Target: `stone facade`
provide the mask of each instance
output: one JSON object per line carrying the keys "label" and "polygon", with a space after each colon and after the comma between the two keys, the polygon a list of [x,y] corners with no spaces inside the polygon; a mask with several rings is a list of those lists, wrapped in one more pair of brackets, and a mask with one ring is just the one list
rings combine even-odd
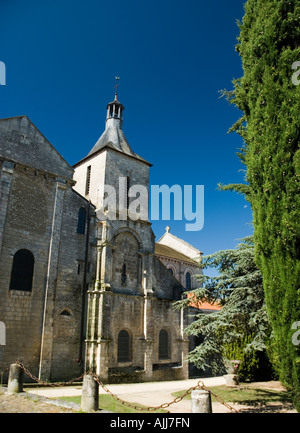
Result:
{"label": "stone facade", "polygon": [[[83,359],[78,342],[82,337],[82,329],[81,320],[84,294],[83,285],[88,283],[93,271],[93,264],[84,280],[83,269],[79,272],[78,263],[85,264],[86,235],[77,234],[78,212],[81,207],[94,214],[94,208],[82,197],[73,190],[73,170],[54,149],[27,117],[22,117],[0,120],[0,186],[1,190],[0,241],[0,291],[1,295],[0,312],[1,321],[6,325],[6,346],[1,346],[1,363],[6,364],[20,359],[33,374],[49,381],[78,375],[82,369],[78,360]],[[33,277],[31,290],[24,290],[20,287],[10,288],[14,258],[17,252],[22,250],[30,251],[34,259]],[[93,257],[89,256],[89,262],[93,263]],[[95,224],[91,218],[91,225]]]}
{"label": "stone facade", "polygon": [[[183,379],[188,377],[188,340],[183,333],[187,322],[186,311],[173,309],[173,301],[182,298],[185,274],[183,267],[173,274],[165,267],[176,259],[156,254],[155,237],[147,217],[129,213],[131,198],[128,193],[128,187],[137,184],[148,190],[150,163],[133,152],[122,130],[124,107],[116,99],[107,106],[105,131],[87,156],[72,167],[68,164],[26,116],[0,120],[0,188],[1,199],[0,222],[0,320],[6,327],[6,346],[0,346],[0,364],[6,365],[17,360],[21,360],[33,374],[47,380],[64,380],[76,377],[85,370],[93,369],[106,382]],[[118,198],[114,206],[107,211],[103,206],[105,199],[105,185],[113,187]],[[188,268],[194,275],[198,265],[194,258],[187,261]],[[158,242],[168,248],[168,235]],[[184,250],[183,255],[187,260],[191,250]]]}

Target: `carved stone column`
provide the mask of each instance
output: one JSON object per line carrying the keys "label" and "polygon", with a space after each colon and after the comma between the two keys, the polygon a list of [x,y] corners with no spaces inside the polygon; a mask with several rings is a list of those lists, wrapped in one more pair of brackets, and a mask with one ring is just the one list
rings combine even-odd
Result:
{"label": "carved stone column", "polygon": [[152,316],[152,294],[147,293],[147,290],[145,289],[143,305],[143,346],[144,362],[145,380],[152,380],[153,370],[153,340],[151,337],[153,333]]}
{"label": "carved stone column", "polygon": [[110,284],[107,280],[107,272],[108,264],[107,257],[110,244],[107,240],[108,234],[107,232],[108,226],[107,222],[99,222],[98,233],[101,237],[97,242],[97,260],[95,286],[88,293],[88,315],[86,349],[86,360],[85,371],[91,370],[100,376],[103,381],[107,381],[108,377],[108,351],[109,339],[105,331],[106,303],[106,290],[110,288]]}
{"label": "carved stone column", "polygon": [[152,254],[145,252],[140,252],[141,262],[141,284],[144,295],[147,295],[152,296],[153,292],[152,285],[152,274],[150,270],[153,269],[153,258]]}

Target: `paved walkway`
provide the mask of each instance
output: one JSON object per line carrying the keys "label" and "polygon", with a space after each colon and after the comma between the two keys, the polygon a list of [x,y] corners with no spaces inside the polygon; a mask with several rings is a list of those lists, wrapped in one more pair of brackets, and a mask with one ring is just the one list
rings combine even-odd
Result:
{"label": "paved walkway", "polygon": [[[112,384],[107,386],[110,391],[122,399],[129,402],[141,404],[145,406],[158,406],[164,403],[168,403],[174,400],[173,392],[180,391],[184,392],[188,389],[197,385],[199,379],[189,379],[187,380],[156,382],[151,382],[127,384]],[[67,387],[31,388],[24,389],[30,393],[50,398],[73,396],[81,395],[81,386],[77,386],[71,387]],[[173,404],[167,409],[172,413],[191,413],[191,400],[182,400],[181,402]],[[223,377],[211,377],[209,378],[201,378],[201,381],[208,387],[223,385],[227,382]],[[213,413],[224,412],[231,412],[219,403],[213,403]],[[106,392],[99,386],[99,394],[106,394]]]}

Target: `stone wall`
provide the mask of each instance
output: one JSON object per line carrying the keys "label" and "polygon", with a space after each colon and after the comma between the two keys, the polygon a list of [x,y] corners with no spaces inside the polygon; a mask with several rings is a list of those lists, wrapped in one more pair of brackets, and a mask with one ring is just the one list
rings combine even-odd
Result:
{"label": "stone wall", "polygon": [[197,276],[202,274],[202,269],[196,264],[182,261],[158,255],[159,259],[167,269],[171,268],[175,277],[185,289],[186,287],[186,274],[188,271],[191,275],[191,289],[195,289],[201,286],[197,277]]}
{"label": "stone wall", "polygon": [[[75,166],[74,176],[73,178],[76,183],[74,189],[80,194],[85,197],[89,200],[98,208],[100,203],[100,186],[104,184],[105,173],[106,165],[106,152],[101,152],[96,155],[92,158],[87,158],[81,163]],[[87,195],[86,193],[87,173],[88,167],[91,167],[90,172],[90,183],[89,192]]]}
{"label": "stone wall", "polygon": [[29,119],[27,116],[21,116],[5,119],[0,119],[0,155],[5,159],[15,161],[26,166],[35,168],[35,170],[42,170],[49,173],[54,173],[58,176],[65,178],[72,179],[73,173],[73,169],[69,165],[51,144]]}
{"label": "stone wall", "polygon": [[[88,246],[90,262],[89,271],[84,279],[83,274],[86,246],[86,235],[77,233],[78,211],[83,206],[87,211],[90,204],[73,190],[72,169],[26,117],[5,120],[0,122],[0,187],[1,201],[0,224],[0,319],[6,326],[6,346],[1,348],[1,363],[6,365],[18,359],[34,374],[48,380],[72,378],[82,370],[83,366],[78,364],[80,345],[80,338],[84,339],[82,326],[83,286],[85,279],[87,285],[94,272],[94,250],[90,243],[95,241],[95,220],[91,219],[91,236]],[[35,259],[31,291],[27,291],[16,289],[10,290],[11,272],[15,253],[23,249],[30,251]],[[91,215],[95,211],[91,205]]]}
{"label": "stone wall", "polygon": [[[23,169],[16,168],[12,176],[10,191],[8,197],[7,210],[2,238],[2,244],[0,266],[0,288],[1,292],[0,317],[6,325],[7,333],[7,343],[5,349],[5,356],[2,362],[6,359],[13,361],[17,359],[22,359],[35,375],[37,374],[40,351],[42,316],[49,249],[49,239],[51,235],[51,217],[53,210],[54,189],[53,182],[41,177],[37,178],[33,172],[27,172]],[[34,271],[32,289],[31,293],[17,290],[9,290],[14,253],[21,249],[26,249],[32,252],[34,257]],[[38,203],[34,198],[35,191],[38,198],[43,200],[44,208],[39,210]],[[21,218],[17,218],[18,212]],[[1,182],[5,181],[1,178]]]}
{"label": "stone wall", "polygon": [[[106,317],[101,326],[102,334],[98,344],[101,348],[101,352],[94,346],[94,357],[101,356],[101,368],[99,368],[98,373],[104,382],[115,383],[123,382],[161,380],[173,380],[187,378],[188,374],[187,362],[183,362],[187,353],[188,341],[183,337],[184,318],[181,311],[175,311],[170,300],[159,300],[154,297],[145,299],[145,297],[120,294],[108,291],[98,294],[102,299],[98,312],[100,317]],[[118,362],[118,336],[121,330],[127,331],[130,337],[130,346],[131,354],[129,362]],[[167,359],[159,359],[159,334],[162,329],[168,332],[169,350],[169,355]],[[104,310],[100,311],[101,305]],[[97,326],[99,330],[99,321]]]}
{"label": "stone wall", "polygon": [[153,258],[153,290],[155,294],[158,298],[165,298],[169,299],[176,300],[180,299],[182,291],[182,287],[180,283],[167,269],[155,255]]}
{"label": "stone wall", "polygon": [[138,254],[139,248],[137,240],[131,233],[121,232],[116,237],[112,257],[112,287],[118,288],[123,286],[129,289],[137,290],[136,289],[138,285],[140,276],[140,262],[139,264],[140,259]]}

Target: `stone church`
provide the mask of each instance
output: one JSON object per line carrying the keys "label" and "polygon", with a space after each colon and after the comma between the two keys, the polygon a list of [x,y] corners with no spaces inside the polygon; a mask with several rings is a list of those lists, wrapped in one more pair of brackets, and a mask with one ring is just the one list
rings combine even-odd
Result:
{"label": "stone church", "polygon": [[[194,288],[197,281],[192,276],[200,273],[201,252],[172,234],[169,227],[157,243],[148,218],[128,212],[133,198],[128,193],[130,186],[138,184],[149,190],[149,171],[151,164],[133,151],[123,132],[123,105],[118,101],[116,93],[114,100],[108,104],[104,132],[85,158],[71,167],[26,116],[15,117],[0,120],[0,319],[6,329],[6,344],[0,347],[0,365],[6,366],[18,359],[36,376],[44,380],[54,381],[71,379],[90,369],[99,374],[104,382],[187,379],[189,368],[186,359],[190,343],[183,332],[188,320],[185,311],[173,309],[174,300],[180,299],[184,290]],[[123,201],[116,201],[114,206],[104,206],[109,186],[113,188],[117,196],[123,197]]]}

